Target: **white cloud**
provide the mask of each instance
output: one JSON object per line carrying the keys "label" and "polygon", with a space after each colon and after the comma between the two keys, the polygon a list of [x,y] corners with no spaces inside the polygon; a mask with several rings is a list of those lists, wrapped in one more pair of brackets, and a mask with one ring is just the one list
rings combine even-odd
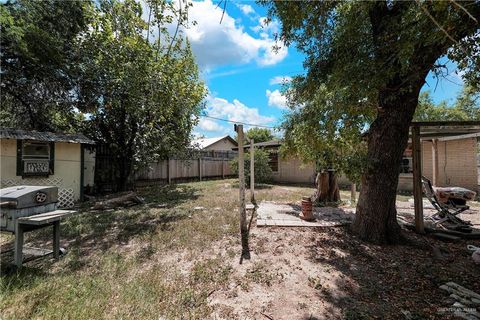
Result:
{"label": "white cloud", "polygon": [[[240,100],[235,99],[231,102],[225,99],[216,97],[211,97],[211,96],[207,98],[207,102],[206,113],[210,116],[224,119],[235,122],[241,122],[260,125],[264,125],[269,124],[275,120],[275,118],[261,115],[257,108],[249,107],[239,101]],[[230,125],[233,127],[233,124]]]}
{"label": "white cloud", "polygon": [[[230,102],[226,99],[216,97],[209,95],[206,99],[206,107],[205,112],[208,116],[216,118],[228,120],[234,122],[239,122],[260,125],[271,125],[276,119],[272,117],[261,115],[258,109],[253,107],[249,107],[236,99]],[[206,117],[200,117],[199,122],[194,131],[196,136],[206,136],[213,137],[228,134],[233,135],[235,134],[233,130],[234,123],[214,119]],[[253,126],[244,125],[245,131]]]}
{"label": "white cloud", "polygon": [[247,16],[251,14],[255,14],[255,11],[252,6],[251,6],[247,4],[237,4],[237,6],[243,13],[243,14],[247,15]]}
{"label": "white cloud", "polygon": [[278,89],[273,91],[267,90],[266,91],[266,95],[268,99],[268,105],[282,109],[287,109],[287,101],[285,96],[281,94],[281,93]]}
{"label": "white cloud", "polygon": [[291,81],[292,79],[292,77],[288,76],[276,76],[272,78],[271,78],[269,82],[270,85],[283,84]]}
{"label": "white cloud", "polygon": [[255,37],[244,31],[243,26],[238,24],[226,11],[221,24],[223,9],[219,7],[210,0],[201,2],[193,2],[193,6],[189,9],[189,19],[197,23],[184,30],[185,35],[189,38],[192,49],[197,58],[197,61],[202,68],[208,70],[220,65],[249,63],[254,60],[259,65],[270,65],[275,64],[283,60],[288,55],[288,49],[282,44],[278,44],[280,48],[276,51],[273,47],[277,44],[274,38],[268,34],[268,32]]}
{"label": "white cloud", "polygon": [[271,37],[279,33],[280,28],[280,24],[278,20],[274,19],[275,20],[268,21],[267,17],[262,17],[258,18],[258,24],[250,29],[254,31],[254,32],[259,33],[262,38]]}
{"label": "white cloud", "polygon": [[216,122],[208,118],[201,117],[197,126],[199,129],[210,132],[215,131],[222,131],[224,128]]}

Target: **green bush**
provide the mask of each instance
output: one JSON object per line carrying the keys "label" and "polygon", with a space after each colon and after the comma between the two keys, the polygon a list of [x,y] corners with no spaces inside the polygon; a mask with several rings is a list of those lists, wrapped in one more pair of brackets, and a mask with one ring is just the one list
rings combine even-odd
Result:
{"label": "green bush", "polygon": [[[272,178],[272,171],[269,165],[269,156],[267,152],[262,150],[255,150],[254,157],[254,171],[255,183],[266,183],[271,182]],[[245,177],[247,185],[250,183],[250,153],[246,152],[244,158]],[[234,174],[238,175],[238,157],[230,161],[230,166]]]}

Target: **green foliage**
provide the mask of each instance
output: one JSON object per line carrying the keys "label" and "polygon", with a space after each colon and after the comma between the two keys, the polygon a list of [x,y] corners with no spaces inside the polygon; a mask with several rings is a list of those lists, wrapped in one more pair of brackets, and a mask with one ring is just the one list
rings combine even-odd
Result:
{"label": "green foliage", "polygon": [[480,120],[480,93],[474,90],[474,88],[470,86],[465,86],[453,105],[448,105],[446,101],[442,101],[437,106],[433,101],[428,91],[420,94],[418,106],[414,118],[417,121],[449,121],[456,120],[460,121],[471,120]]}
{"label": "green foliage", "polygon": [[196,123],[195,116],[199,115],[206,89],[198,76],[198,70],[189,45],[182,37],[171,37],[164,26],[173,18],[163,15],[162,7],[168,3],[155,1],[147,2],[151,9],[151,23],[157,25],[160,36],[148,42],[145,36],[151,28],[142,18],[142,8],[140,2],[130,1],[101,1],[90,29],[83,34],[80,46],[84,56],[81,67],[88,76],[80,81],[79,95],[81,100],[81,109],[90,113],[91,117],[85,127],[90,136],[107,144],[118,157],[113,161],[118,175],[119,185],[125,185],[132,176],[133,170],[154,160],[183,151],[190,141],[192,128]]}
{"label": "green foliage", "polygon": [[[266,183],[271,182],[273,173],[269,165],[269,157],[268,152],[260,149],[255,149],[254,156],[254,175],[255,183]],[[246,152],[244,155],[244,163],[246,183],[249,184],[250,180],[250,153]],[[238,175],[238,157],[230,161],[230,166],[234,174]]]}
{"label": "green foliage", "polygon": [[[149,162],[168,155],[181,153],[189,143],[192,129],[196,124],[206,90],[198,75],[198,69],[189,45],[181,31],[181,26],[186,27],[189,3],[178,5],[166,0],[149,0],[142,3],[131,0],[122,1],[118,0],[83,1],[8,1],[0,7],[0,17],[2,24],[2,84],[2,126],[51,131],[82,131],[98,142],[107,144],[116,156],[112,161],[119,184],[123,189],[135,169]],[[142,18],[142,8],[147,8],[148,22]],[[166,27],[177,24],[176,30],[171,34]]]}
{"label": "green foliage", "polygon": [[254,127],[249,129],[248,129],[245,133],[246,138],[250,139],[254,139],[255,144],[256,143],[269,141],[274,139],[274,137],[272,133],[269,129],[265,128]]}
{"label": "green foliage", "polygon": [[284,155],[300,156],[304,162],[313,162],[317,164],[317,170],[330,169],[345,173],[353,181],[359,181],[360,174],[365,164],[366,146],[361,134],[366,122],[370,120],[368,116],[359,115],[355,118],[342,117],[339,113],[343,109],[332,109],[332,105],[341,97],[336,93],[327,92],[326,86],[321,86],[311,100],[305,101],[303,107],[293,108],[285,117],[281,127],[285,130],[285,140],[281,150]]}
{"label": "green foliage", "polygon": [[74,112],[76,104],[75,89],[75,79],[79,71],[76,62],[78,55],[75,44],[78,34],[87,27],[91,5],[90,1],[57,1],[53,0],[37,1],[20,0],[4,2],[0,6],[1,36],[1,44],[2,52],[1,56],[2,74],[1,89],[2,111],[11,115],[6,118],[2,116],[2,126],[7,126],[19,128],[55,131],[68,131],[75,127],[77,119]]}
{"label": "green foliage", "polygon": [[[366,168],[367,147],[362,138],[376,118],[394,114],[407,120],[402,126],[408,125],[408,121],[416,106],[416,98],[429,70],[433,70],[440,74],[443,69],[434,63],[451,47],[449,57],[458,61],[460,69],[468,69],[470,75],[479,74],[479,56],[478,47],[472,39],[479,37],[478,26],[461,8],[450,2],[375,1],[274,1],[262,0],[263,4],[268,7],[270,20],[274,17],[281,19],[282,27],[279,38],[289,44],[295,44],[306,56],[304,63],[307,73],[295,77],[285,89],[291,110],[282,125],[285,132],[284,152],[300,156],[305,161],[316,161],[321,168],[333,168],[346,172],[352,179],[357,180],[361,172]],[[462,3],[472,16],[480,16],[480,3],[473,1]],[[432,18],[439,22],[449,33],[449,37],[432,23]],[[385,154],[393,150],[375,150],[371,145],[372,154]],[[457,44],[451,38],[464,40]],[[391,126],[387,126],[390,131],[399,130]],[[398,141],[397,145],[401,149],[403,144]]]}

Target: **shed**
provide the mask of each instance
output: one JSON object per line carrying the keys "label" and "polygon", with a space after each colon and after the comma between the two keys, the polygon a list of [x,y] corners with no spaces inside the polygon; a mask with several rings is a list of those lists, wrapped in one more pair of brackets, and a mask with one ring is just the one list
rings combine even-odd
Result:
{"label": "shed", "polygon": [[32,131],[4,128],[0,128],[0,184],[1,188],[19,185],[47,185],[59,187],[59,206],[67,208],[73,206],[75,201],[83,200],[83,196],[85,188],[94,187],[95,155],[94,142],[83,135]]}

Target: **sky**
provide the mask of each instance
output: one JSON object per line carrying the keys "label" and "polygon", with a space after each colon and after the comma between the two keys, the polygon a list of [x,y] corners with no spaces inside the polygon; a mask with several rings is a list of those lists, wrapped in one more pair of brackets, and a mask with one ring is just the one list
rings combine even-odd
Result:
{"label": "sky", "polygon": [[[194,2],[193,6],[189,11],[189,19],[197,23],[185,30],[200,69],[200,74],[208,89],[205,113],[211,117],[266,126],[276,126],[281,122],[283,113],[287,112],[285,97],[281,93],[282,82],[295,75],[304,73],[303,62],[304,56],[294,47],[286,47],[275,41],[274,34],[280,30],[280,23],[276,19],[265,25],[266,9],[252,1],[228,1],[223,17],[223,3],[218,7],[219,1],[206,0]],[[431,74],[427,77],[426,84],[422,90],[429,90],[435,102],[443,100],[453,102],[463,85],[461,76],[456,73],[456,65],[444,58],[440,61],[447,64],[449,76],[438,80]],[[198,137],[216,137],[228,134],[234,136],[233,124],[211,118],[201,117],[199,123],[194,130],[194,135]],[[278,50],[272,49],[275,45],[279,46]]]}

